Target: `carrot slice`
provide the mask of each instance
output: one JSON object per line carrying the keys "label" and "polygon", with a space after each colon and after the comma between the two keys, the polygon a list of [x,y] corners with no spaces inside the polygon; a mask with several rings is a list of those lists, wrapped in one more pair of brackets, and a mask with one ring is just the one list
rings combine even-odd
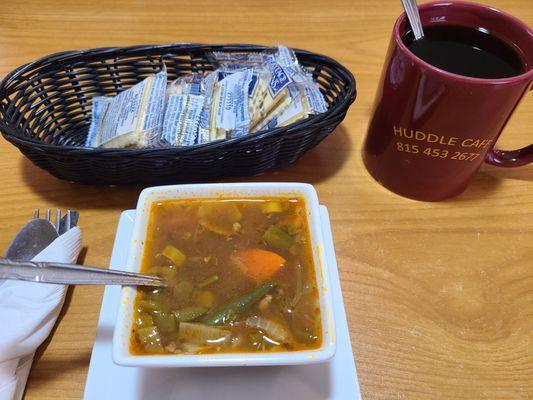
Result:
{"label": "carrot slice", "polygon": [[244,274],[257,283],[263,282],[271,277],[275,274],[286,264],[286,260],[279,255],[273,252],[257,248],[253,249],[239,250],[234,253],[231,258],[233,262]]}

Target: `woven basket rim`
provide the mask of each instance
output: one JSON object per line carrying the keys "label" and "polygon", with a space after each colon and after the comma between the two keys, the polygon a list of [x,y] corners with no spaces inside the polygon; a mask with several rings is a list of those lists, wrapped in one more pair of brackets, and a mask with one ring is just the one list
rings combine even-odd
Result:
{"label": "woven basket rim", "polygon": [[[347,87],[348,91],[335,106],[320,114],[314,115],[302,120],[297,121],[287,126],[266,130],[259,131],[240,138],[221,139],[216,141],[188,146],[180,146],[137,148],[101,148],[45,143],[36,139],[27,137],[0,120],[1,133],[7,140],[24,144],[29,144],[44,151],[56,151],[60,149],[73,151],[79,154],[94,154],[119,153],[131,155],[148,153],[153,154],[160,152],[178,154],[184,152],[190,153],[214,150],[245,141],[255,141],[289,131],[296,131],[309,125],[323,123],[348,107],[354,102],[356,95],[356,83],[355,78],[351,72],[336,60],[325,55],[297,48],[292,48],[297,55],[304,55],[319,57],[343,73],[350,83]],[[72,62],[74,58],[82,57],[86,55],[99,56],[118,51],[139,53],[157,50],[171,50],[178,46],[184,48],[207,47],[220,48],[226,51],[232,51],[236,52],[251,48],[258,50],[271,48],[273,46],[237,43],[201,43],[177,42],[165,44],[147,44],[127,46],[101,47],[79,50],[72,50],[53,53],[23,65],[8,73],[0,82],[0,98],[5,97],[5,89],[10,83],[21,75],[30,70],[59,62]]]}

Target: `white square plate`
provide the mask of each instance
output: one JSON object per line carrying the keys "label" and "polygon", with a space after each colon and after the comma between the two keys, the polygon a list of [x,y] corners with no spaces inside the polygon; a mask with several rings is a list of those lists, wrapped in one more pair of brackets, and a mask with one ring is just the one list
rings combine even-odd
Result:
{"label": "white square plate", "polygon": [[[112,340],[121,287],[109,286],[105,289],[83,400],[168,400],[172,399],[197,400],[211,399],[224,400],[248,400],[251,396],[255,400],[303,399],[308,400],[360,400],[360,393],[350,341],[336,262],[327,209],[321,205],[320,211],[325,253],[329,266],[331,289],[333,297],[336,329],[337,351],[335,355],[329,362],[311,365],[255,367],[251,368],[230,367],[212,368],[181,368],[177,369],[122,367],[112,363]],[[118,227],[111,259],[110,268],[121,269],[126,263],[128,245],[132,235],[135,213],[132,209],[122,213]]]}

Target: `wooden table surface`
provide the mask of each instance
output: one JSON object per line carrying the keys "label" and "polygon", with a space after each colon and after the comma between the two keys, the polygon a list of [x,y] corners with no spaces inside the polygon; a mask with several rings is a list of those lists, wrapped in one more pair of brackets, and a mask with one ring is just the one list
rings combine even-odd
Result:
{"label": "wooden table surface", "polygon": [[[7,2],[0,3],[0,76],[24,63],[53,52],[102,46],[176,42],[242,42],[274,45],[279,43],[327,54],[347,66],[357,77],[358,97],[344,122],[331,136],[291,167],[254,178],[235,178],[227,181],[301,181],[315,184],[321,202],[329,207],[351,337],[364,399],[533,399],[533,164],[516,170],[483,166],[473,185],[459,198],[439,203],[413,202],[390,193],[373,181],[363,166],[360,153],[392,25],[401,11],[399,0],[361,1],[218,1],[214,2],[132,1],[93,1]],[[0,253],[36,207],[80,209],[85,246],[84,263],[107,266],[120,211],[134,208],[141,187],[119,188],[81,186],[61,181],[32,165],[4,140],[0,140],[2,183],[0,202]],[[26,394],[26,399],[78,399],[82,397],[103,292],[101,288],[77,287],[70,291],[60,321],[49,341],[42,346],[30,376]],[[533,124],[533,95],[525,99],[500,140],[500,147],[517,147],[530,143]],[[533,25],[533,5],[532,0],[486,0]]]}

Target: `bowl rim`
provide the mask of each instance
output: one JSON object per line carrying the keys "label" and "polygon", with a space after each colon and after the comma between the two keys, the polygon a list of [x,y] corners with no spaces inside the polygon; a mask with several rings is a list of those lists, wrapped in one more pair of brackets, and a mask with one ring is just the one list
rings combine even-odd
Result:
{"label": "bowl rim", "polygon": [[[140,194],[136,209],[136,216],[127,259],[126,270],[137,272],[141,262],[150,206],[156,199],[189,198],[245,198],[267,196],[299,196],[305,199],[307,216],[313,251],[313,257],[320,302],[322,325],[322,344],[318,349],[267,353],[229,353],[194,355],[171,354],[167,355],[134,355],[129,352],[129,340],[131,332],[133,306],[136,290],[132,287],[122,287],[113,337],[113,360],[117,365],[145,367],[190,367],[215,366],[287,365],[309,364],[328,361],[336,352],[335,327],[329,270],[324,253],[324,242],[320,219],[318,196],[312,184],[296,183],[259,182],[255,183],[204,184],[172,185],[146,188]],[[178,197],[171,196],[180,193]]]}

